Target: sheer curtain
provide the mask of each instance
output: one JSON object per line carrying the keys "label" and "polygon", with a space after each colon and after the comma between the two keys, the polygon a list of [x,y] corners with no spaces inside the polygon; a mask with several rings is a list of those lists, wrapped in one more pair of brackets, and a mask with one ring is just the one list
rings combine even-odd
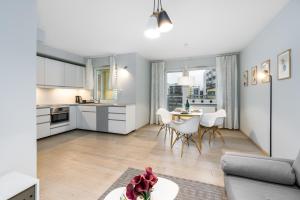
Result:
{"label": "sheer curtain", "polygon": [[225,109],[227,115],[224,123],[224,127],[230,129],[239,129],[239,122],[238,89],[238,76],[237,55],[227,55],[225,56],[218,56],[216,59],[217,84],[217,103],[218,109]]}
{"label": "sheer curtain", "polygon": [[157,115],[156,116],[156,111],[161,107],[165,107],[165,63],[163,62],[154,62],[156,63],[152,63],[151,70],[151,101],[150,120],[150,124],[159,124],[159,119]]}

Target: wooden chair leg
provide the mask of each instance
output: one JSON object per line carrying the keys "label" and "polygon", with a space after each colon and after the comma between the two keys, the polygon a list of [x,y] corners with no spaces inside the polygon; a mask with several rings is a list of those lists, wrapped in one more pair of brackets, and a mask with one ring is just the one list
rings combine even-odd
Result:
{"label": "wooden chair leg", "polygon": [[217,129],[216,132],[220,137],[223,143],[225,143],[224,137],[223,136],[221,132]]}
{"label": "wooden chair leg", "polygon": [[201,154],[201,146],[200,148],[198,144],[192,137],[191,140],[196,146],[200,154]]}
{"label": "wooden chair leg", "polygon": [[180,134],[176,132],[175,132],[177,135],[175,139],[172,144],[171,148],[173,148],[173,147],[178,140],[180,139]]}
{"label": "wooden chair leg", "polygon": [[183,155],[184,146],[185,142],[184,139],[186,138],[182,138],[182,142],[181,153],[181,159]]}
{"label": "wooden chair leg", "polygon": [[211,138],[213,133],[210,132],[209,137],[209,147],[211,144]]}
{"label": "wooden chair leg", "polygon": [[165,125],[162,125],[159,130],[157,134],[157,137],[159,135],[162,129],[164,129]]}
{"label": "wooden chair leg", "polygon": [[173,130],[170,128],[171,129],[170,132],[171,135],[170,146],[172,149],[173,138],[174,130]]}

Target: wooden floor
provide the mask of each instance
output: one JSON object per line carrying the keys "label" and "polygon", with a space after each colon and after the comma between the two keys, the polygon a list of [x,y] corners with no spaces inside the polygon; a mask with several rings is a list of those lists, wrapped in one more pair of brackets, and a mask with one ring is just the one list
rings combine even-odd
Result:
{"label": "wooden floor", "polygon": [[218,137],[209,148],[207,138],[204,139],[204,143],[201,156],[194,145],[185,148],[183,158],[180,157],[180,150],[181,146],[179,142],[175,145],[173,150],[170,149],[169,138],[165,142],[163,133],[156,137],[159,126],[147,126],[126,136],[91,132],[78,130],[47,138],[38,141],[38,176],[40,180],[40,184],[41,200],[97,200],[106,189],[129,167],[141,169],[148,166],[152,166],[155,172],[178,177],[200,181],[221,186],[223,186],[223,174],[220,168],[220,159],[223,153],[227,151],[244,152],[255,154],[261,154],[261,151],[248,139],[238,131],[222,130],[225,137],[226,144],[223,144]]}

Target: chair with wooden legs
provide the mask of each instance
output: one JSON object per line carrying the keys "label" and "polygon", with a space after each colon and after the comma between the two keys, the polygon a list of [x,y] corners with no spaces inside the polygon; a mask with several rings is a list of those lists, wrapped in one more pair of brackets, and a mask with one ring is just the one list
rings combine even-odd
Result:
{"label": "chair with wooden legs", "polygon": [[162,130],[165,130],[165,140],[166,138],[167,133],[171,131],[170,128],[170,124],[172,121],[172,116],[169,111],[164,108],[159,108],[156,113],[156,114],[160,116],[162,123],[163,123],[158,132],[157,135],[158,136]]}
{"label": "chair with wooden legs", "polygon": [[224,121],[224,120],[226,117],[226,111],[222,109],[214,113],[207,113],[203,115],[200,121],[201,130],[202,130],[201,140],[202,140],[205,134],[209,134],[209,146],[211,143],[211,139],[214,138],[215,140],[216,136],[220,136],[221,139],[224,144],[225,142],[224,138],[223,136],[219,129],[219,126],[223,125]]}
{"label": "chair with wooden legs", "polygon": [[193,135],[198,133],[198,130],[200,121],[200,117],[196,116],[189,119],[179,122],[172,122],[171,125],[172,131],[173,131],[171,136],[173,136],[173,133],[176,133],[176,137],[174,141],[172,143],[171,148],[173,148],[174,144],[179,140],[183,141],[182,142],[181,153],[181,158],[183,155],[184,146],[186,143],[189,147],[190,141],[194,143],[196,146],[199,152],[200,153],[201,153],[201,149],[196,141],[194,140]]}

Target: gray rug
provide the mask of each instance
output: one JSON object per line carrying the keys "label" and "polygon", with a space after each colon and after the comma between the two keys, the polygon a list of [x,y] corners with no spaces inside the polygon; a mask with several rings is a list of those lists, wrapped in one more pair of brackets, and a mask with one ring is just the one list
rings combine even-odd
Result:
{"label": "gray rug", "polygon": [[[221,187],[204,183],[203,183],[196,181],[179,178],[176,177],[159,174],[157,174],[157,176],[169,179],[178,184],[179,188],[179,192],[177,196],[176,200],[226,200],[226,196],[223,187]],[[135,176],[142,173],[144,171],[136,169],[130,168],[123,173],[120,178],[116,180],[116,182],[111,185],[108,189],[98,200],[103,200],[108,193],[113,190],[119,187],[126,187],[126,186],[134,176]]]}

